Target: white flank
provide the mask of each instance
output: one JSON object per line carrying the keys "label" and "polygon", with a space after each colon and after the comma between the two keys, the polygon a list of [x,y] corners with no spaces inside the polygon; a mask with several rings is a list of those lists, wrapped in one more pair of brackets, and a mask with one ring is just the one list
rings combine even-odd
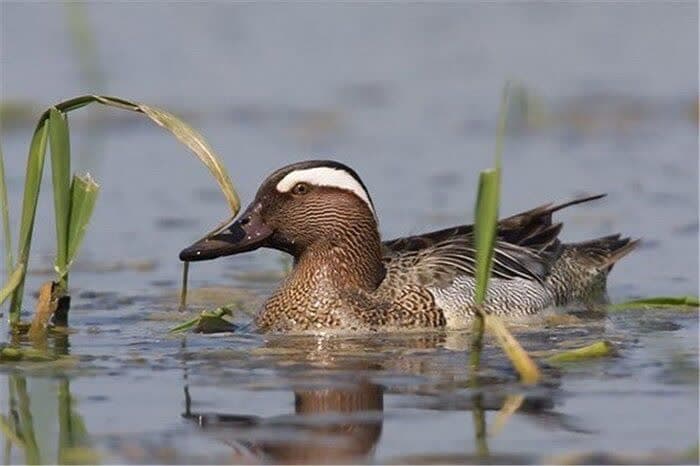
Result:
{"label": "white flank", "polygon": [[358,197],[364,201],[372,213],[375,214],[372,204],[367,193],[362,186],[354,177],[344,170],[328,167],[317,167],[313,168],[292,171],[288,174],[276,185],[276,189],[280,192],[288,192],[298,183],[302,182],[317,186],[334,187],[352,192]]}

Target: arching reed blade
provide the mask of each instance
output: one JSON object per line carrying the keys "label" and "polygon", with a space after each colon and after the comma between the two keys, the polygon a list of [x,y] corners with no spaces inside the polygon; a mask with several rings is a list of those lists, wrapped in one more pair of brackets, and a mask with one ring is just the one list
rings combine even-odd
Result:
{"label": "arching reed blade", "polygon": [[[67,113],[93,103],[100,104],[144,114],[155,123],[171,132],[178,140],[191,150],[209,170],[221,188],[233,215],[237,214],[240,208],[239,198],[227,172],[219,158],[198,132],[174,115],[158,108],[119,98],[95,95],[84,95],[58,103],[47,110],[40,117],[31,143],[28,157],[18,245],[18,263],[27,264],[29,255],[47,143],[51,145],[52,167],[52,177],[54,189],[54,205],[56,212],[56,228],[57,244],[56,269],[62,288],[67,288],[68,271],[84,237],[85,230],[93,210],[99,187],[89,176],[76,177],[70,183],[70,148],[67,118]],[[10,320],[13,324],[18,324],[22,301],[25,268],[12,292]],[[3,178],[0,194],[6,202]],[[3,222],[6,226],[8,214],[3,208]],[[6,263],[11,264],[10,254],[6,252]]]}

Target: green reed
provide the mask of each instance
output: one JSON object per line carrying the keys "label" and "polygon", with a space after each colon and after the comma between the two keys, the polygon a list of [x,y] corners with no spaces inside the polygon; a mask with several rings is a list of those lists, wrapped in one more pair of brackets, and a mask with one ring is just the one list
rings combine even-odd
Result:
{"label": "green reed", "polygon": [[476,252],[476,279],[475,302],[476,315],[474,320],[470,356],[470,367],[475,374],[479,369],[485,329],[489,329],[519,374],[522,382],[528,384],[538,383],[540,376],[538,367],[498,317],[485,311],[484,304],[486,299],[489,279],[491,274],[494,250],[497,236],[501,175],[501,163],[507,124],[510,85],[507,82],[504,88],[500,107],[493,168],[481,172],[480,177],[475,210],[474,237]]}
{"label": "green reed", "polygon": [[[7,275],[10,276],[13,263],[10,224],[9,213],[9,206],[4,165],[4,158],[1,146],[0,148],[0,214],[2,217],[5,257],[5,270]],[[0,304],[3,302],[0,299]]]}
{"label": "green reed", "polygon": [[0,292],[0,304],[7,296],[12,296],[9,318],[13,328],[19,324],[26,270],[30,252],[38,200],[47,147],[51,153],[51,166],[56,232],[56,253],[55,270],[59,296],[67,293],[69,270],[78,252],[94,208],[100,186],[88,175],[71,175],[71,156],[68,119],[68,113],[93,103],[97,103],[146,115],[153,122],[169,131],[184,145],[193,152],[212,174],[219,185],[234,215],[238,212],[240,205],[238,196],[227,172],[219,158],[199,133],[179,118],[161,109],[119,98],[94,95],[86,95],[58,103],[44,112],[38,121],[30,146],[27,162],[18,244],[17,262],[13,263],[9,230],[9,216],[2,153],[0,153],[0,196],[3,203],[2,215],[5,238],[5,259],[10,279]]}
{"label": "green reed", "polygon": [[616,347],[610,342],[606,340],[600,340],[586,346],[558,352],[548,357],[547,360],[550,363],[559,363],[580,362],[605,357],[617,355]]}
{"label": "green reed", "polygon": [[638,299],[631,300],[619,303],[611,304],[606,307],[606,311],[612,311],[634,309],[652,309],[671,308],[679,310],[684,310],[697,311],[700,306],[700,301],[698,296],[661,296]]}

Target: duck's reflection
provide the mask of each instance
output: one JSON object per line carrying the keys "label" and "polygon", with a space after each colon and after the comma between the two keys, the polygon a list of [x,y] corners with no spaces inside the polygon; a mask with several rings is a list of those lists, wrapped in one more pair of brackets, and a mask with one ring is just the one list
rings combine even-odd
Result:
{"label": "duck's reflection", "polygon": [[[373,335],[369,337],[267,337],[261,347],[252,349],[252,356],[257,358],[253,367],[270,368],[294,388],[294,412],[283,416],[263,417],[215,413],[195,413],[190,410],[190,393],[186,393],[186,417],[196,422],[205,430],[233,448],[233,462],[322,463],[355,463],[370,460],[381,435],[384,418],[384,394],[395,396],[397,406],[428,411],[441,410],[471,412],[474,443],[464,447],[479,459],[492,458],[487,439],[499,432],[516,412],[524,419],[546,424],[549,429],[585,432],[573,419],[556,411],[557,375],[549,369],[548,385],[525,391],[512,384],[518,379],[510,366],[502,363],[497,348],[486,349],[484,367],[477,377],[470,375],[464,351],[470,342],[468,334],[408,333],[399,335]],[[202,354],[183,352],[187,363],[192,355],[198,372],[205,375],[211,370],[221,377],[220,364],[197,363]],[[488,427],[486,412],[494,413]]]}
{"label": "duck's reflection", "polygon": [[383,418],[383,390],[381,386],[365,381],[359,381],[342,387],[298,390],[294,392],[295,416],[281,416],[268,418],[210,413],[195,413],[190,410],[191,400],[186,387],[186,411],[183,416],[194,421],[233,448],[232,462],[248,463],[254,462],[305,463],[343,463],[361,461],[371,455],[381,435]]}

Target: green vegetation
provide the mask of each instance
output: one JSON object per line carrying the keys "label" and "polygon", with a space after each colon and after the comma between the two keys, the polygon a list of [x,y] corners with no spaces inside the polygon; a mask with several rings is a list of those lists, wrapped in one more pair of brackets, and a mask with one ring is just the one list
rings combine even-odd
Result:
{"label": "green vegetation", "polygon": [[228,316],[233,316],[233,311],[228,307],[220,307],[214,310],[208,310],[202,311],[200,315],[170,329],[168,333],[182,333],[192,329],[201,333],[211,333],[231,331],[235,330],[235,326],[223,317]]}
{"label": "green vegetation", "polygon": [[43,362],[52,361],[56,359],[44,351],[39,350],[32,348],[5,346],[0,345],[0,362],[16,362],[20,361],[31,362]]}
{"label": "green vegetation", "polygon": [[487,313],[483,306],[486,298],[489,279],[491,272],[497,229],[500,193],[501,163],[506,130],[509,96],[509,83],[504,88],[501,105],[494,160],[494,168],[481,172],[476,203],[474,228],[476,252],[476,288],[475,292],[476,316],[474,320],[470,359],[471,370],[475,372],[479,369],[485,327],[491,331],[519,374],[522,382],[526,384],[536,384],[540,378],[539,370],[534,362],[497,316]]}
{"label": "green vegetation", "polygon": [[[6,180],[4,166],[4,158],[1,146],[0,148],[0,214],[2,217],[3,230],[5,253],[5,269],[8,275],[12,269],[13,262],[9,214],[9,204],[7,192]],[[0,302],[0,306],[4,300],[3,298]]]}
{"label": "green vegetation", "polygon": [[626,301],[621,303],[612,304],[607,307],[607,311],[613,311],[629,309],[649,309],[668,308],[693,310],[697,310],[700,306],[700,301],[697,296],[681,296],[677,297],[664,296],[660,297],[653,297]]}
{"label": "green vegetation", "polygon": [[[0,199],[3,205],[2,214],[3,229],[5,238],[5,256],[6,270],[14,270],[0,293],[1,302],[10,295],[12,296],[9,318],[13,330],[19,328],[25,275],[30,252],[36,212],[47,146],[50,147],[57,248],[55,265],[57,290],[47,305],[55,307],[59,299],[67,294],[69,271],[78,251],[94,208],[99,189],[97,183],[88,175],[74,175],[71,181],[71,161],[68,120],[68,113],[92,103],[96,103],[143,114],[156,124],[168,130],[182,143],[191,150],[210,171],[221,188],[234,215],[238,212],[240,205],[237,194],[222,163],[200,134],[177,117],[161,109],[119,98],[93,95],[86,95],[59,103],[45,111],[39,119],[30,146],[27,162],[20,226],[17,262],[12,259],[9,214],[3,159],[0,151]],[[51,313],[53,309],[38,309],[37,314]]]}
{"label": "green vegetation", "polygon": [[558,363],[579,362],[603,357],[612,356],[617,354],[615,347],[611,342],[603,340],[586,346],[559,352],[547,358],[547,362],[554,363]]}
{"label": "green vegetation", "polygon": [[11,294],[16,288],[22,279],[24,275],[24,264],[21,263],[16,266],[14,271],[9,276],[6,283],[0,291],[0,304],[2,304]]}

